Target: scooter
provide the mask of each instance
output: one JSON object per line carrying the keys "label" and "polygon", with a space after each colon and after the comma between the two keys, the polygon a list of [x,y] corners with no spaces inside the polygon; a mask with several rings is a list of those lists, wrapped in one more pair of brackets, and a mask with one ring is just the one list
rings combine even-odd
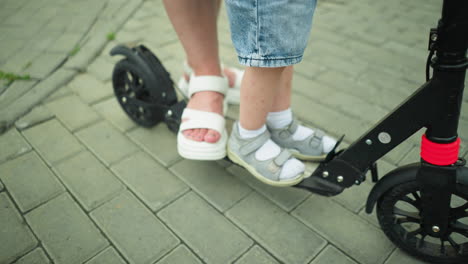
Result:
{"label": "scooter", "polygon": [[[369,171],[375,184],[367,199],[366,212],[371,214],[375,206],[380,225],[385,234],[397,247],[422,260],[433,263],[468,263],[468,170],[465,159],[459,158],[460,140],[457,133],[467,65],[468,31],[468,1],[443,0],[442,15],[437,27],[430,30],[428,47],[429,53],[426,65],[426,82],[408,98],[346,149],[337,150],[343,136],[326,158],[311,175],[295,186],[323,196],[339,195],[346,188],[361,184]],[[164,121],[171,131],[177,132],[181,121],[181,114],[186,105],[186,101],[178,101],[173,82],[169,74],[155,55],[143,45],[132,47],[120,45],[111,50],[111,55],[124,55],[123,59],[116,64],[112,76],[115,95],[122,108],[135,123],[144,127],[151,127]],[[421,142],[421,162],[398,167],[379,180],[376,161],[422,128],[427,128]]]}

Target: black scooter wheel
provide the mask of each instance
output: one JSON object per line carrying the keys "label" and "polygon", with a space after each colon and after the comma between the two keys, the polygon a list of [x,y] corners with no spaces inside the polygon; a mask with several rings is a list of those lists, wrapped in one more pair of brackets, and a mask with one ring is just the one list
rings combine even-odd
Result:
{"label": "black scooter wheel", "polygon": [[113,73],[113,85],[116,98],[123,109],[134,122],[144,127],[151,127],[155,125],[163,119],[164,113],[157,109],[154,104],[158,100],[151,95],[149,85],[150,76],[149,76],[136,65],[127,59],[123,59],[115,65]]}
{"label": "black scooter wheel", "polygon": [[421,210],[420,187],[416,181],[409,181],[402,184],[395,186],[380,197],[377,204],[377,216],[382,229],[386,235],[395,245],[411,255],[430,263],[436,263],[455,264],[468,263],[468,192],[466,192],[466,187],[457,186],[457,190],[452,193],[448,232],[447,237],[437,238],[426,234],[421,224]]}

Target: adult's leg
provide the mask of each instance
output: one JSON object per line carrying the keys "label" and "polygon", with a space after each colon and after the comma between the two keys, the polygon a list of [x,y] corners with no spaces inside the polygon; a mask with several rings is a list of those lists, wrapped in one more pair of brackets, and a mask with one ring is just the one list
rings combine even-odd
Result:
{"label": "adult's leg", "polygon": [[[217,25],[217,16],[220,4],[220,0],[206,0],[202,1],[184,0],[164,0],[165,8],[185,51],[188,62],[196,76],[207,75],[222,76],[218,52]],[[189,108],[223,114],[223,95],[219,93],[211,91],[202,91],[194,94],[190,99],[187,107]],[[217,142],[221,136],[217,131],[205,129],[193,129],[184,131],[184,135],[189,138],[196,141]]]}

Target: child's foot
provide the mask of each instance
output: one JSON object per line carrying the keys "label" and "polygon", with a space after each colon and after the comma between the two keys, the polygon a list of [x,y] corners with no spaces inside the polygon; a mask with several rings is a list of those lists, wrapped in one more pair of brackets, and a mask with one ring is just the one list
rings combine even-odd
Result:
{"label": "child's foot", "polygon": [[270,139],[270,134],[264,125],[263,132],[259,131],[259,135],[249,138],[242,137],[238,121],[233,126],[232,132],[228,142],[228,157],[235,163],[245,168],[259,180],[270,185],[277,186],[291,186],[301,182],[304,176],[305,165],[297,159],[293,158],[290,152],[281,148]]}
{"label": "child's foot", "polygon": [[313,129],[300,125],[296,119],[290,124],[282,128],[275,129],[270,127],[267,128],[270,131],[272,140],[279,145],[289,150],[292,154],[295,157],[302,160],[319,161],[323,161],[327,155],[333,148],[337,142],[334,138],[328,136],[322,131],[318,129]]}
{"label": "child's foot", "polygon": [[334,138],[328,136],[322,131],[318,129],[313,129],[300,125],[298,121],[293,118],[291,108],[283,111],[269,113],[267,117],[267,126],[271,136],[272,140],[280,146],[289,150],[293,155],[295,157],[302,160],[319,161],[323,161],[328,153],[333,149],[337,142]]}

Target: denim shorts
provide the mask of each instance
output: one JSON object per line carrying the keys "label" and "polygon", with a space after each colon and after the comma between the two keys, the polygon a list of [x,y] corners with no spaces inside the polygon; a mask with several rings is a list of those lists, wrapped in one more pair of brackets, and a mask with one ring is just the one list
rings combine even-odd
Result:
{"label": "denim shorts", "polygon": [[241,64],[253,67],[280,67],[292,65],[301,61],[306,46],[308,41],[314,12],[316,4],[316,0],[225,0],[227,10],[230,23],[231,33],[231,37],[235,47]]}

